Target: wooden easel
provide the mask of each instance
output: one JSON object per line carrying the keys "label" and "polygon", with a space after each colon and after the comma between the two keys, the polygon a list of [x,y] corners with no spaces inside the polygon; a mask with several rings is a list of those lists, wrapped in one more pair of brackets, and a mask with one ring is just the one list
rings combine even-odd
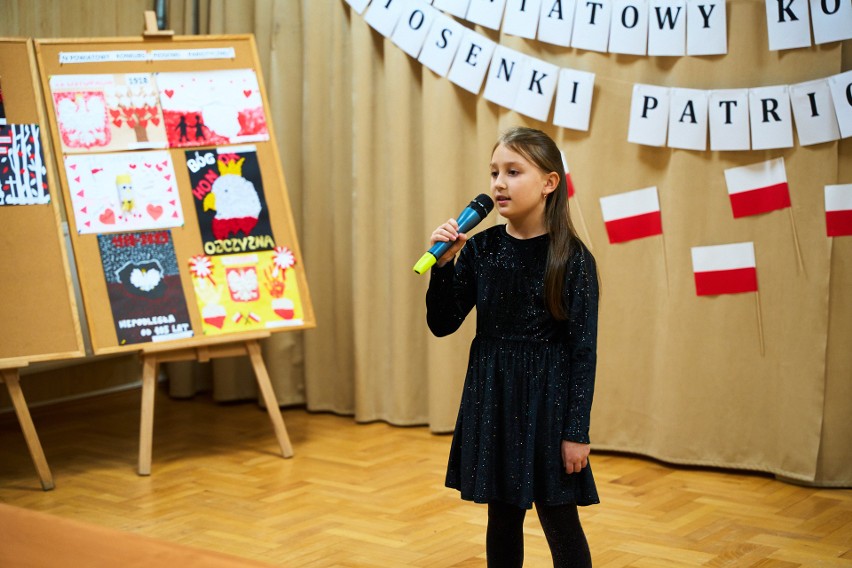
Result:
{"label": "wooden easel", "polygon": [[152,10],[146,10],[144,13],[144,21],[145,25],[143,33],[143,37],[150,38],[157,38],[170,37],[174,35],[174,30],[160,30],[158,26],[156,12]]}
{"label": "wooden easel", "polygon": [[53,489],[55,485],[38,437],[21,388],[19,369],[28,366],[29,361],[8,359],[0,362],[0,382],[5,383],[31,456],[37,471],[43,490],[47,491]]}
{"label": "wooden easel", "polygon": [[226,336],[219,338],[198,340],[196,345],[185,341],[181,347],[165,344],[150,344],[145,346],[141,354],[143,366],[139,458],[138,471],[139,475],[151,475],[154,409],[157,371],[159,363],[183,361],[207,362],[215,358],[229,357],[246,355],[250,357],[258,385],[274,428],[283,457],[288,458],[293,457],[293,451],[262,355],[259,340],[269,337],[270,332],[242,333],[238,338]]}
{"label": "wooden easel", "polygon": [[[276,189],[266,192],[265,197],[270,227],[274,232],[276,245],[289,247],[296,260],[292,275],[301,299],[299,322],[291,327],[238,331],[225,335],[205,335],[200,310],[191,300],[195,295],[186,261],[200,252],[201,235],[198,223],[189,214],[183,227],[171,229],[171,236],[176,258],[181,260],[181,283],[194,334],[192,338],[155,343],[119,343],[102,271],[101,253],[96,235],[78,232],[66,170],[58,168],[59,180],[69,224],[69,238],[72,242],[93,355],[110,355],[131,351],[140,355],[143,368],[138,471],[139,475],[150,475],[151,469],[155,394],[158,364],[183,360],[205,362],[215,358],[248,355],[284,457],[291,457],[293,453],[261,353],[259,342],[273,333],[311,328],[316,324],[286,188],[271,121],[266,124],[270,139],[254,142],[258,164],[263,173],[264,184]],[[269,107],[254,39],[251,35],[193,36],[173,36],[170,30],[157,30],[155,15],[146,13],[143,37],[119,38],[53,39],[35,41],[35,48],[43,92],[50,93],[50,77],[65,74],[103,74],[181,72],[189,73],[226,70],[250,69],[255,72],[264,109]],[[62,62],[62,54],[78,52],[123,52],[135,50],[188,52],[200,50],[227,51],[233,54],[224,59],[218,56],[207,59],[178,59],[166,61],[92,61],[77,63],[70,67]],[[176,190],[185,210],[194,200],[188,169],[175,168]],[[55,156],[63,156],[60,132],[54,106],[48,103],[47,108]],[[185,148],[169,148],[173,161],[178,165],[186,159]]]}

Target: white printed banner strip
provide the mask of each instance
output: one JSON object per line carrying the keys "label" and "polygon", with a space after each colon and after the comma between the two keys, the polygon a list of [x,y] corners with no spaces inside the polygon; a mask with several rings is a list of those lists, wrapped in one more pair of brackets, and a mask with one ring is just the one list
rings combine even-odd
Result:
{"label": "white printed banner strip", "polygon": [[618,243],[655,235],[662,234],[661,215],[656,186],[600,198],[603,217],[610,243]]}
{"label": "white printed banner strip", "polygon": [[725,170],[725,177],[734,217],[736,218],[764,213],[790,207],[791,205],[783,157],[759,163]]}
{"label": "white printed banner strip", "polygon": [[691,249],[693,268],[697,296],[729,294],[758,291],[756,266],[753,242],[744,242],[731,244],[695,247]]}

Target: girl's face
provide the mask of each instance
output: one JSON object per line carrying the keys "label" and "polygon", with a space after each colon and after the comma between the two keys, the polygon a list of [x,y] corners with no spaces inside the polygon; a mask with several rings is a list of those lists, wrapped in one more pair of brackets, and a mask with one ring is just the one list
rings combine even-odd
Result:
{"label": "girl's face", "polygon": [[491,190],[498,212],[507,219],[512,227],[529,229],[544,228],[544,219],[545,197],[557,187],[559,176],[555,172],[545,173],[522,155],[501,144],[493,152],[491,164]]}

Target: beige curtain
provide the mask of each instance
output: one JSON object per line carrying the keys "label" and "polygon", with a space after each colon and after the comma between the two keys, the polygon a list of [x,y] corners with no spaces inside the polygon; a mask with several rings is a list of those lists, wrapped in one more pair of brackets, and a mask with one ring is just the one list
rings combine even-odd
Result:
{"label": "beige curtain", "polygon": [[[852,258],[852,238],[825,238],[823,185],[852,182],[852,141],[763,152],[694,152],[639,146],[625,142],[633,83],[707,89],[789,84],[827,77],[852,67],[851,41],[777,53],[768,51],[764,1],[728,1],[728,55],[710,57],[629,57],[562,48],[478,28],[479,32],[504,45],[558,65],[597,73],[590,132],[571,131],[531,120],[472,95],[426,69],[372,29],[342,0],[200,0],[198,33],[255,33],[317,320],[316,330],[278,334],[264,344],[265,354],[281,404],[304,402],[309,409],[351,414],[359,421],[385,420],[394,424],[428,424],[435,433],[452,430],[473,327],[471,320],[452,338],[431,338],[424,323],[426,278],[411,271],[433,227],[488,188],[487,164],[493,140],[503,127],[521,123],[547,130],[564,149],[577,190],[571,215],[598,260],[603,289],[599,344],[599,369],[591,432],[595,448],[632,452],[671,462],[763,471],[808,484],[852,485]],[[689,247],[754,240],[760,293],[699,298],[695,295]],[[734,221],[727,198],[723,169],[783,156],[793,199],[793,209]],[[663,213],[664,236],[610,246],[600,216],[599,197],[657,185]],[[170,368],[175,394],[190,394],[211,375],[219,398],[254,395],[249,365],[236,359],[207,368]],[[40,2],[40,21],[29,15],[31,2],[18,1],[30,35],[110,35],[95,18],[72,25],[71,5],[92,13],[103,1]],[[144,1],[109,10],[122,34],[138,33]],[[194,32],[193,1],[171,1],[169,26],[181,34]]]}

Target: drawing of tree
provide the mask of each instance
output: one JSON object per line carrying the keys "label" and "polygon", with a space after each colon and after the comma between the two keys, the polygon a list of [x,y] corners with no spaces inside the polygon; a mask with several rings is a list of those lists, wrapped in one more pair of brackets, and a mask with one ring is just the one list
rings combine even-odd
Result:
{"label": "drawing of tree", "polygon": [[158,126],[161,119],[158,113],[157,100],[157,91],[150,83],[135,85],[116,85],[105,92],[110,117],[115,127],[120,127],[124,124],[134,130],[137,142],[148,142],[147,127],[149,123]]}

